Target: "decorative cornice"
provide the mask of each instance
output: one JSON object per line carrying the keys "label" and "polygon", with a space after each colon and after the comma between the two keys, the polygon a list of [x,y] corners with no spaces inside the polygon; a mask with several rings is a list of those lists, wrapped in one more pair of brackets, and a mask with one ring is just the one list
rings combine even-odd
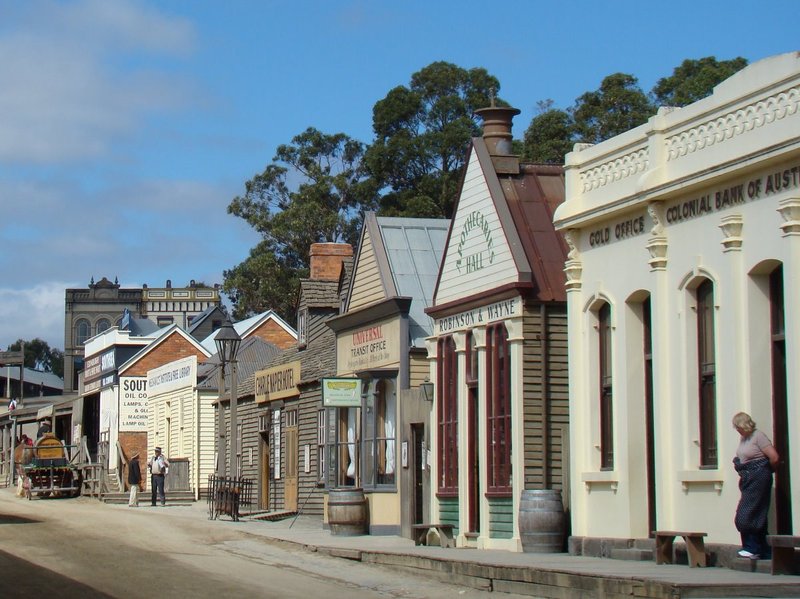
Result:
{"label": "decorative cornice", "polygon": [[653,226],[650,233],[654,236],[662,236],[664,233],[664,223],[666,222],[664,205],[660,203],[651,202],[647,204],[648,213],[653,221]]}
{"label": "decorative cornice", "polygon": [[800,235],[800,198],[788,198],[779,202],[779,208],[777,209],[784,221],[780,226],[784,236],[789,236]]}
{"label": "decorative cornice", "polygon": [[742,241],[741,233],[743,228],[743,219],[741,214],[734,214],[722,218],[719,227],[722,230],[724,237],[722,241],[724,252],[735,251],[741,251]]}
{"label": "decorative cornice", "polygon": [[730,140],[737,136],[780,120],[796,113],[800,104],[800,86],[791,88],[714,119],[666,138],[664,142],[667,161],[675,160],[719,143]]}
{"label": "decorative cornice", "polygon": [[566,260],[564,271],[566,276],[565,288],[567,292],[578,291],[582,288],[582,264],[580,260]]}
{"label": "decorative cornice", "polygon": [[582,191],[585,193],[604,186],[612,182],[618,181],[647,170],[649,163],[649,151],[647,147],[643,147],[605,163],[580,173],[582,185]]}
{"label": "decorative cornice", "polygon": [[567,244],[570,249],[569,250],[567,258],[570,260],[580,260],[580,253],[577,247],[580,239],[580,229],[568,229],[563,232],[564,237]]}
{"label": "decorative cornice", "polygon": [[648,262],[650,265],[652,271],[665,270],[667,263],[667,259],[668,241],[666,235],[658,235],[649,239],[646,247],[651,257]]}

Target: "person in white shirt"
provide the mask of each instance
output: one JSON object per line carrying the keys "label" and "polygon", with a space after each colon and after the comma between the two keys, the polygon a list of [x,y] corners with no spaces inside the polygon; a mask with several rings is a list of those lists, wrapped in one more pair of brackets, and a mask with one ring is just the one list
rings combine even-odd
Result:
{"label": "person in white shirt", "polygon": [[160,447],[156,447],[154,455],[148,461],[148,469],[151,475],[151,505],[156,506],[157,497],[163,507],[165,504],[165,491],[164,487],[165,477],[168,472],[169,466],[169,462],[162,452]]}

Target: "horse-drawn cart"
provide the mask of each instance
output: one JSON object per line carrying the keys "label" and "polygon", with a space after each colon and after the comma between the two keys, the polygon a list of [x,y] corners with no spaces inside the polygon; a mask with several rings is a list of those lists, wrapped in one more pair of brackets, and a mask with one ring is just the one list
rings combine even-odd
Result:
{"label": "horse-drawn cart", "polygon": [[77,467],[70,463],[67,451],[67,446],[51,432],[39,438],[31,449],[32,455],[31,460],[23,466],[24,477],[23,486],[26,497],[31,500],[34,495],[41,497],[58,497],[62,496],[77,497],[81,491],[81,472]]}

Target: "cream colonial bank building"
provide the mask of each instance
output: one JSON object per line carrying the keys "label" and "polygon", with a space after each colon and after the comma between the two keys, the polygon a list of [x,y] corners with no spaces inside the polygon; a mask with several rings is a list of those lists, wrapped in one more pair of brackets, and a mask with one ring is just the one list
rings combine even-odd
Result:
{"label": "cream colonial bank building", "polygon": [[654,529],[708,532],[707,543],[739,545],[740,539],[732,521],[739,497],[738,478],[731,463],[739,440],[730,420],[736,412],[747,411],[775,444],[784,461],[776,474],[775,498],[770,513],[770,532],[789,533],[800,518],[800,354],[800,55],[791,53],[760,60],[718,85],[711,96],[681,109],[662,108],[648,123],[595,146],[578,146],[566,157],[566,199],[553,218],[571,248],[566,265],[569,325],[571,498],[572,550],[580,552],[590,538],[646,538]]}

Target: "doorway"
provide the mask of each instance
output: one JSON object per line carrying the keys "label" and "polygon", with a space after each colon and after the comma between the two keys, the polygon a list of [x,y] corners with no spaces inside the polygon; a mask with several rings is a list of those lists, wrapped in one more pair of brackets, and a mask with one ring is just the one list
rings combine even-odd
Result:
{"label": "doorway", "polygon": [[649,296],[642,304],[642,308],[644,363],[644,384],[645,418],[646,462],[647,490],[648,525],[648,535],[650,536],[658,529],[656,517],[657,512],[656,503],[655,470],[655,441],[653,377],[652,325],[651,300]]}
{"label": "doorway", "polygon": [[411,507],[411,512],[413,520],[413,524],[422,524],[425,520],[424,481],[423,477],[425,461],[425,456],[424,425],[420,423],[411,424],[411,429],[413,448],[413,459],[414,467],[413,471],[412,492],[413,504]]}
{"label": "doorway", "polygon": [[480,520],[480,458],[477,450],[479,425],[478,420],[478,389],[477,384],[469,384],[468,391],[468,433],[467,456],[469,470],[468,475],[468,528],[467,533],[471,533],[477,536],[481,531]]}
{"label": "doorway", "polygon": [[784,289],[783,267],[779,266],[769,275],[771,348],[772,407],[773,411],[773,436],[774,446],[781,459],[775,470],[776,534],[793,534],[793,522],[791,504],[791,495],[788,404],[787,406],[787,369],[786,362]]}
{"label": "doorway", "polygon": [[259,436],[259,471],[260,485],[259,508],[265,510],[269,510],[270,470],[270,450],[269,439],[267,430],[261,430]]}
{"label": "doorway", "polygon": [[285,472],[286,470],[285,483],[284,510],[293,512],[297,510],[298,502],[298,450],[299,446],[298,431],[298,409],[286,410],[286,426],[285,431],[286,447],[285,451],[286,461]]}

